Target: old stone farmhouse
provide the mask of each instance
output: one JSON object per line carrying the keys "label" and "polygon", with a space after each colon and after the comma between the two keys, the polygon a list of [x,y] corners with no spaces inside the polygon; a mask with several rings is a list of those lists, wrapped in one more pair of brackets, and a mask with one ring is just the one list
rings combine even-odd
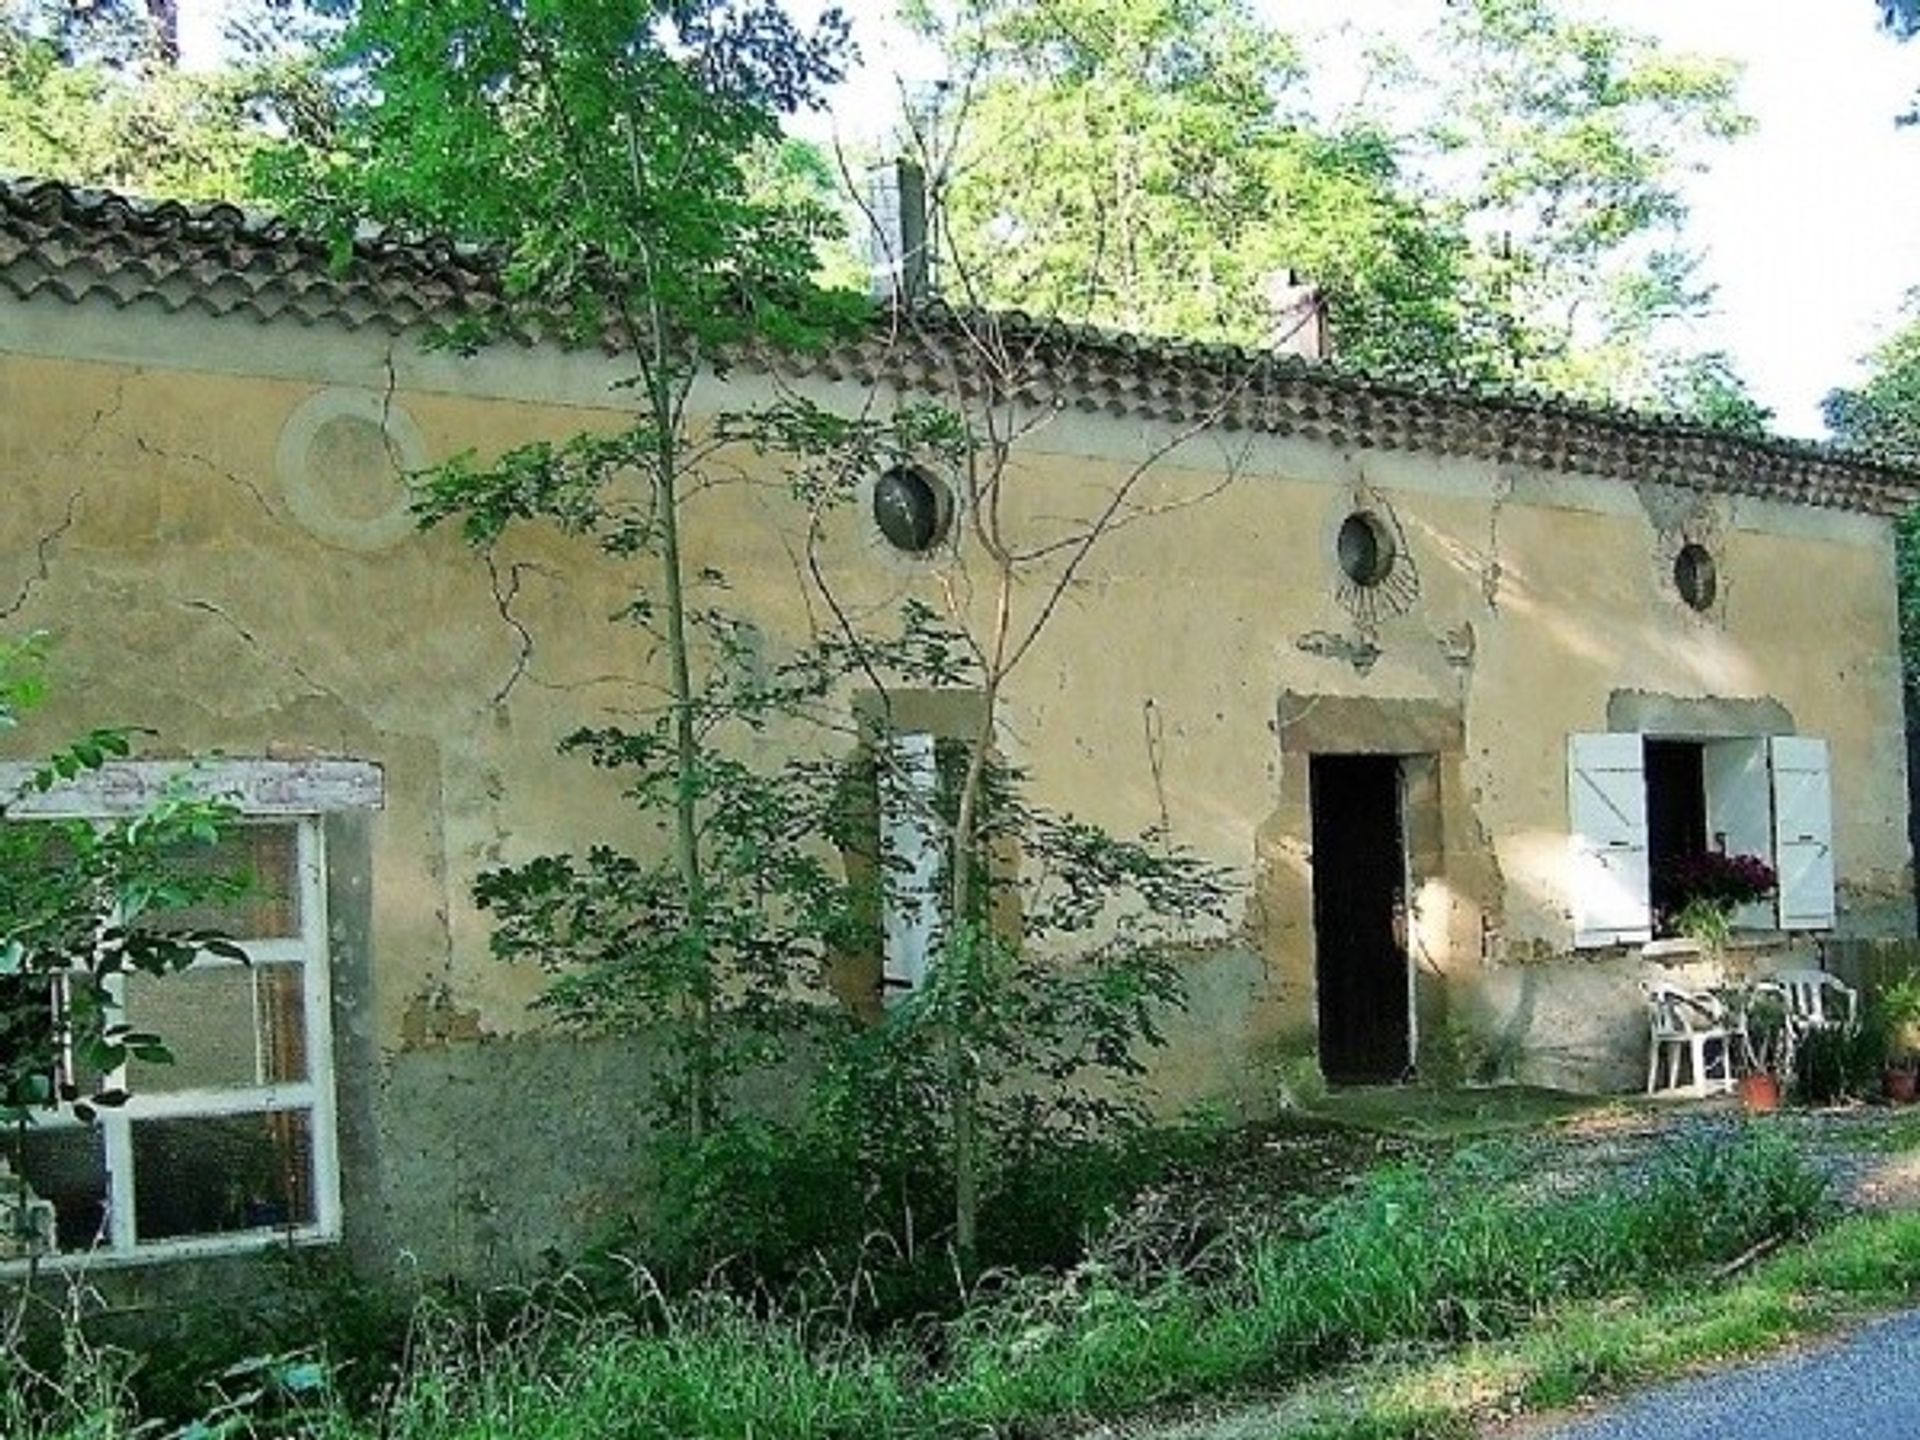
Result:
{"label": "old stone farmhouse", "polygon": [[[1089,505],[1148,456],[1161,515],[1108,536],[1003,701],[998,741],[1052,803],[1127,833],[1162,822],[1244,882],[1236,926],[1187,960],[1192,1001],[1152,1077],[1166,1109],[1211,1096],[1257,1108],[1314,1068],[1333,1081],[1394,1081],[1463,1056],[1491,1072],[1580,1087],[1634,1088],[1646,1062],[1636,979],[1699,957],[1655,938],[1649,875],[1678,850],[1716,848],[1766,857],[1783,875],[1778,901],[1744,916],[1760,962],[1814,957],[1831,938],[1909,935],[1913,922],[1891,520],[1920,497],[1920,477],[1800,444],[1745,441],[1656,419],[1367,381],[1301,361],[1004,323],[1018,367],[990,376],[965,347],[962,319],[932,314],[817,354],[743,366],[696,397],[711,409],[788,386],[832,404],[1010,403],[1037,417],[1015,457],[1035,519]],[[37,1126],[16,1161],[54,1212],[57,1249],[120,1262],[336,1241],[373,1267],[407,1251],[424,1273],[498,1273],[577,1243],[623,1203],[639,1161],[636,1048],[541,1034],[526,1010],[542,979],[492,961],[469,888],[478,871],[628,824],[617,797],[554,745],[573,726],[628,705],[650,659],[604,621],[625,592],[590,549],[530,532],[491,560],[409,521],[403,469],[615,421],[619,356],[506,343],[469,358],[421,348],[425,327],[494,303],[492,273],[456,250],[366,239],[339,273],[320,245],[260,218],[14,182],[0,188],[0,625],[56,638],[56,695],[36,724],[0,741],[22,763],[40,738],[109,721],[153,727],[152,761],[36,803],[72,815],[136,805],[186,754],[218,754],[200,774],[252,813],[243,848],[278,888],[236,919],[257,960],[131,990],[129,1012],[173,1036],[179,1059],[99,1127]],[[751,484],[701,495],[689,513],[696,560],[724,567],[774,653],[816,623],[785,507]],[[937,590],[963,541],[883,533],[869,504],[827,538],[824,564],[867,607]],[[966,699],[927,693],[899,707],[913,733],[936,733]]]}

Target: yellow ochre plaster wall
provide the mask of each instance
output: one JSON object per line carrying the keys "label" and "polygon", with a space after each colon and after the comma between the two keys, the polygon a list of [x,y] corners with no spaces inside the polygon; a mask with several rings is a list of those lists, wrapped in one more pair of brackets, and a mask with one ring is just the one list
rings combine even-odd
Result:
{"label": "yellow ochre plaster wall", "polygon": [[[1430,753],[1433,814],[1411,824],[1423,1027],[1475,1025],[1511,1048],[1517,1073],[1578,1083],[1618,1084],[1637,1061],[1636,955],[1568,955],[1566,734],[1605,729],[1617,693],[1769,701],[1831,746],[1843,929],[1900,934],[1912,926],[1890,526],[1869,516],[1417,454],[1377,452],[1261,436],[1203,434],[1173,446],[1135,497],[1151,514],[1101,542],[1010,684],[996,735],[1046,801],[1123,832],[1159,824],[1242,877],[1240,914],[1190,958],[1195,1003],[1153,1076],[1168,1107],[1210,1095],[1271,1104],[1284,1055],[1313,1052],[1313,978],[1306,760],[1318,748]],[[660,669],[638,634],[608,622],[628,582],[584,544],[544,530],[515,534],[489,562],[449,531],[414,533],[395,468],[613,424],[613,361],[516,350],[462,362],[397,340],[35,302],[0,318],[0,626],[55,636],[57,690],[42,720],[3,742],[13,758],[71,726],[129,722],[157,730],[150,754],[347,755],[384,766],[388,803],[369,828],[373,903],[366,1027],[383,1057],[524,1033],[542,978],[492,961],[469,887],[484,867],[632,829],[611,785],[553,748],[565,732],[657,704]],[[800,564],[798,514],[768,462],[743,462],[743,477],[694,497],[687,516],[692,564],[719,567],[774,658],[827,620]],[[1067,412],[1038,424],[1016,459],[1012,523],[1043,539],[1094,508],[1173,432],[1130,419]],[[842,603],[865,615],[965,587],[966,557],[914,562],[891,553],[856,506],[829,521],[821,554]],[[1332,546],[1342,518],[1359,506],[1390,515],[1418,583],[1401,612],[1363,625],[1344,601]],[[1671,556],[1684,539],[1706,540],[1719,559],[1720,599],[1699,615],[1674,592]],[[818,384],[813,398],[854,407],[870,397]],[[766,389],[748,376],[725,399],[742,404]],[[1036,581],[1017,601],[1029,617],[1046,587]]]}

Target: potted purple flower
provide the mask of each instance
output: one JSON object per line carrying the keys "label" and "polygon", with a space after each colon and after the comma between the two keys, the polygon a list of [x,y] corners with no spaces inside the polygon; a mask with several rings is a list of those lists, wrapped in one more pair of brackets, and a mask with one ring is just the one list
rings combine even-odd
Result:
{"label": "potted purple flower", "polygon": [[1739,907],[1770,897],[1777,888],[1777,875],[1772,865],[1757,855],[1708,851],[1681,855],[1664,865],[1657,877],[1659,905],[1667,930],[1695,939],[1713,951],[1723,947],[1731,934],[1733,915]]}

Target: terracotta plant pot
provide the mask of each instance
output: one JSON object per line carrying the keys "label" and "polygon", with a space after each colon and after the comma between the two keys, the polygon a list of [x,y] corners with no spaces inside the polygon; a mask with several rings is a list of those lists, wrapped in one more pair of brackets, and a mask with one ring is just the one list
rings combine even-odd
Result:
{"label": "terracotta plant pot", "polygon": [[1914,1102],[1920,1090],[1920,1075],[1910,1068],[1902,1067],[1890,1067],[1883,1071],[1883,1092],[1888,1102],[1896,1104],[1909,1104]]}
{"label": "terracotta plant pot", "polygon": [[1766,1113],[1777,1111],[1781,1105],[1781,1088],[1779,1078],[1763,1072],[1742,1076],[1738,1083],[1738,1092],[1745,1110],[1750,1113]]}

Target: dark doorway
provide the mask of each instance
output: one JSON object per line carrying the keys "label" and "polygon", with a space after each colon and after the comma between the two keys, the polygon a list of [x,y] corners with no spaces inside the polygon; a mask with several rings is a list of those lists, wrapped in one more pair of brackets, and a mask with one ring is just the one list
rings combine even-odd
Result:
{"label": "dark doorway", "polygon": [[1704,853],[1708,848],[1708,838],[1704,776],[1704,746],[1696,741],[1646,740],[1644,754],[1647,800],[1648,857],[1651,879],[1651,896],[1659,929],[1666,934],[1676,905],[1671,883],[1673,862],[1684,856]]}
{"label": "dark doorway", "polygon": [[1312,873],[1320,1064],[1330,1083],[1391,1083],[1406,1078],[1412,1067],[1409,967],[1405,939],[1407,869],[1401,810],[1401,766],[1394,756],[1336,755],[1311,757]]}

